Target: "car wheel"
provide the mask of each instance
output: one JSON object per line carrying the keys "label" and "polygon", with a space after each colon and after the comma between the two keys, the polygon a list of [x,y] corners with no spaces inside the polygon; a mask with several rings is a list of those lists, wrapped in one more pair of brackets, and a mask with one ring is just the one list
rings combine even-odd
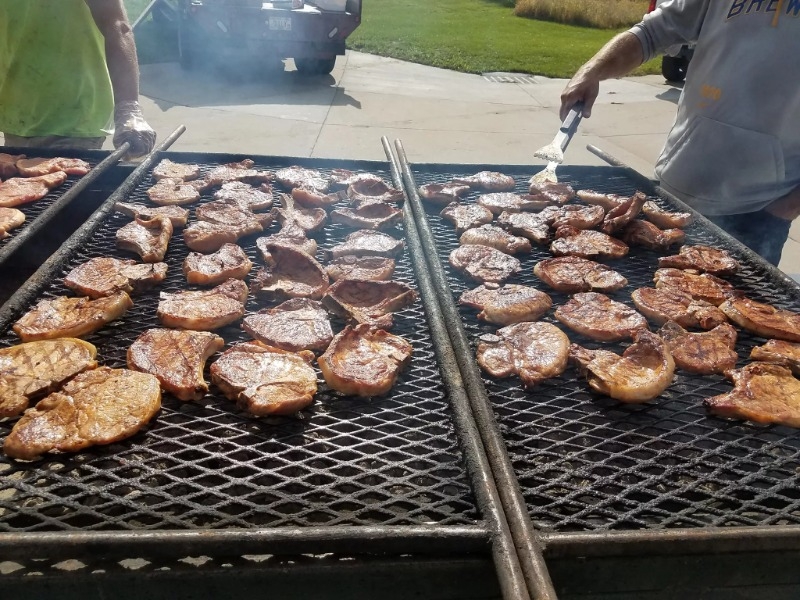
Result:
{"label": "car wheel", "polygon": [[295,58],[294,61],[298,72],[302,75],[326,75],[331,73],[335,65],[336,57],[320,58]]}
{"label": "car wheel", "polygon": [[685,79],[688,66],[688,60],[683,57],[676,57],[664,56],[662,59],[662,74],[667,81],[672,82],[681,82]]}

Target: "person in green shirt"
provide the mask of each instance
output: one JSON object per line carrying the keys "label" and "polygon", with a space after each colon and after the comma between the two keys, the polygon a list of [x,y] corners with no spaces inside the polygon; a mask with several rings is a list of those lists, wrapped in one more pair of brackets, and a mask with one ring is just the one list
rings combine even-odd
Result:
{"label": "person in green shirt", "polygon": [[157,135],[144,119],[139,103],[139,73],[134,37],[122,0],[0,0],[0,128],[7,146],[91,149],[102,146],[113,113],[113,145],[118,148],[124,141],[130,144],[129,159],[151,152]]}

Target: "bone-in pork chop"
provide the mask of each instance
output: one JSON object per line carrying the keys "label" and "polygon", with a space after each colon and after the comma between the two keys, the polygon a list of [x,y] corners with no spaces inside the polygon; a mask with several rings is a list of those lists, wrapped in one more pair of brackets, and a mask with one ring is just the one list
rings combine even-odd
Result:
{"label": "bone-in pork chop", "polygon": [[733,294],[735,288],[730,283],[712,275],[693,270],[685,269],[662,268],[655,271],[654,280],[657,289],[676,289],[684,292],[699,300],[703,300],[717,306],[721,305],[725,300]]}
{"label": "bone-in pork chop", "polygon": [[551,225],[555,229],[565,225],[571,226],[577,229],[590,229],[596,226],[602,222],[606,213],[603,208],[599,206],[566,205],[558,208],[557,214]]}
{"label": "bone-in pork chop", "polygon": [[519,272],[521,268],[521,264],[519,260],[494,248],[487,246],[472,244],[461,245],[450,253],[449,261],[452,266],[480,283],[492,282],[501,283],[513,275]]}
{"label": "bone-in pork chop", "polygon": [[260,270],[251,283],[251,288],[254,293],[271,301],[280,301],[292,298],[302,297],[317,300],[321,299],[329,283],[329,278],[321,264],[308,254],[294,247],[277,244],[266,244],[263,248],[265,261],[267,266]]}
{"label": "bone-in pork chop", "polygon": [[613,209],[607,211],[600,229],[602,232],[610,235],[625,228],[628,224],[636,218],[641,211],[642,207],[646,201],[646,195],[641,192],[636,192],[633,196]]}
{"label": "bone-in pork chop", "polygon": [[800,314],[755,301],[743,296],[735,296],[725,301],[719,308],[729,319],[744,329],[759,336],[767,338],[774,338],[794,342],[800,342]]}
{"label": "bone-in pork chop", "polygon": [[50,451],[74,452],[90,446],[110,444],[127,438],[135,434],[157,414],[161,406],[161,394],[158,380],[154,376],[125,369],[112,369],[105,366],[78,374],[59,391],[51,394],[39,402],[35,408],[27,410],[5,439],[3,450],[7,455],[17,459],[32,460]]}
{"label": "bone-in pork chop", "polygon": [[243,321],[242,328],[257,340],[264,343],[284,350],[296,352],[301,350],[324,351],[333,339],[333,333],[328,315],[320,302],[304,298],[295,298],[284,302],[271,309],[264,309],[255,314],[247,316]]}
{"label": "bone-in pork chop", "polygon": [[26,158],[26,155],[22,154],[18,155],[13,155],[0,152],[0,179],[6,179],[14,177],[18,174],[16,166],[16,161]]}
{"label": "bone-in pork chop", "polygon": [[347,196],[346,192],[342,191],[331,193],[324,193],[316,190],[300,187],[296,187],[291,189],[291,197],[301,206],[305,208],[327,208],[342,201],[347,200]]}
{"label": "bone-in pork chop", "polygon": [[332,257],[336,258],[347,255],[364,256],[374,256],[397,257],[403,252],[404,246],[404,242],[384,233],[368,230],[360,230],[350,234],[346,237],[344,242],[333,247],[330,251]]}
{"label": "bone-in pork chop", "polygon": [[558,212],[558,208],[551,206],[537,213],[525,212],[502,212],[498,218],[497,223],[512,233],[524,237],[537,244],[542,245],[549,241],[550,233],[550,225]]}
{"label": "bone-in pork chop", "polygon": [[60,296],[53,298],[40,300],[37,305],[20,318],[12,328],[24,342],[63,337],[80,337],[96,331],[108,323],[122,316],[133,304],[127,293],[120,292],[109,296],[93,299],[86,297],[74,297]]}
{"label": "bone-in pork chop", "polygon": [[568,338],[561,330],[549,323],[521,322],[499,329],[496,335],[486,334],[480,337],[477,352],[477,362],[483,370],[494,377],[503,378],[518,374],[525,388],[531,388],[543,381],[562,374],[567,366],[570,342]]}
{"label": "bone-in pork chop", "polygon": [[242,237],[263,231],[262,225],[255,221],[251,221],[238,225],[227,225],[202,221],[197,221],[190,224],[183,232],[184,241],[190,249],[198,252],[207,253],[213,252],[219,249],[226,243],[235,243]]}
{"label": "bone-in pork chop", "polygon": [[471,307],[479,310],[477,317],[488,322],[502,325],[506,325],[526,321],[536,321],[552,307],[552,299],[545,293],[528,286],[513,284],[502,285],[487,283],[474,289],[463,292],[459,300],[459,304]]}
{"label": "bone-in pork chop", "polygon": [[565,256],[539,261],[534,268],[534,274],[550,287],[559,292],[567,293],[588,292],[612,292],[621,289],[628,283],[626,278],[611,268],[593,261],[574,256]]}
{"label": "bone-in pork chop", "polygon": [[461,177],[453,177],[453,183],[467,185],[471,188],[488,192],[503,192],[512,191],[515,187],[515,182],[514,178],[499,172],[485,171],[481,171],[473,175]]}
{"label": "bone-in pork chop", "polygon": [[153,176],[156,180],[171,179],[175,179],[185,181],[196,180],[200,175],[200,167],[196,164],[187,164],[174,162],[169,159],[162,159],[152,172]]}
{"label": "bone-in pork chop", "polygon": [[576,192],[577,197],[588,204],[600,206],[607,211],[611,211],[629,199],[623,196],[615,194],[607,194],[591,190],[580,190]]}
{"label": "bone-in pork chop", "polygon": [[383,281],[391,279],[395,266],[395,260],[388,258],[374,256],[358,257],[349,255],[333,259],[325,268],[327,273],[331,280],[336,281],[342,279],[354,279]]}
{"label": "bone-in pork chop", "polygon": [[174,293],[161,292],[157,313],[160,323],[168,327],[210,331],[232,323],[244,316],[248,292],[247,285],[239,280],[231,279],[209,290],[195,291],[186,291]]}
{"label": "bone-in pork chop", "polygon": [[166,206],[190,204],[200,199],[200,193],[195,186],[180,179],[167,178],[159,180],[156,184],[147,190],[147,194],[151,201],[160,206]]}
{"label": "bone-in pork chop", "polygon": [[271,214],[254,213],[250,210],[241,206],[236,200],[216,200],[203,204],[195,209],[195,215],[198,220],[232,227],[242,227],[248,230],[260,231],[271,224],[272,218]]}
{"label": "bone-in pork chop", "polygon": [[227,243],[215,252],[210,254],[204,254],[192,252],[188,254],[183,264],[183,270],[188,283],[203,285],[215,285],[230,279],[244,279],[252,267],[252,263],[239,245]]}
{"label": "bone-in pork chop", "polygon": [[272,212],[277,220],[284,225],[290,222],[294,222],[307,233],[321,230],[324,226],[327,220],[327,214],[325,210],[321,208],[305,208],[297,206],[294,199],[290,196],[285,194],[281,194],[282,208],[274,208]]}
{"label": "bone-in pork chop", "polygon": [[639,219],[635,219],[626,226],[620,231],[620,239],[630,246],[639,246],[658,251],[667,251],[671,245],[682,245],[685,240],[685,233],[679,229],[672,229],[662,230],[650,222]]}
{"label": "bone-in pork chop", "polygon": [[216,167],[206,174],[202,180],[202,186],[206,188],[216,186],[221,186],[226,183],[235,182],[241,182],[253,184],[258,184],[270,182],[274,179],[273,174],[267,171],[262,171],[254,168],[254,162],[250,159],[245,159],[241,161],[230,163]]}
{"label": "bone-in pork chop", "polygon": [[317,375],[311,365],[315,355],[309,351],[293,353],[255,341],[237,344],[225,351],[210,367],[212,381],[228,399],[235,401],[240,408],[256,416],[291,415],[310,405],[317,391]]}
{"label": "bone-in pork chop", "polygon": [[269,210],[272,206],[273,202],[273,197],[272,186],[267,183],[263,183],[257,188],[249,184],[237,181],[225,183],[214,194],[214,200],[220,200],[233,201],[241,207],[253,211]]}
{"label": "bone-in pork chop", "polygon": [[470,190],[469,186],[461,184],[457,184],[449,182],[445,184],[433,183],[423,185],[418,188],[418,192],[421,199],[432,204],[445,205],[459,201],[460,198],[468,194]]}
{"label": "bone-in pork chop", "polygon": [[735,367],[738,358],[735,348],[737,333],[735,328],[728,323],[721,324],[709,331],[700,333],[690,333],[673,321],[669,321],[661,327],[658,333],[667,344],[677,367],[693,373],[705,375],[724,372]]}
{"label": "bone-in pork chop", "polygon": [[112,295],[122,291],[128,293],[140,293],[163,281],[167,273],[167,264],[162,262],[154,263],[137,263],[134,259],[124,260],[109,257],[95,257],[81,264],[70,271],[64,278],[64,285],[80,294],[95,298]]}
{"label": "bone-in pork chop", "polygon": [[320,171],[297,166],[292,166],[275,171],[275,179],[288,189],[300,187],[321,192],[327,192],[329,188],[329,181]]}
{"label": "bone-in pork chop", "polygon": [[201,399],[209,389],[203,377],[204,366],[208,358],[224,348],[224,339],[210,332],[155,328],[147,330],[136,339],[127,351],[127,364],[129,369],[154,375],[159,381],[163,390],[184,401],[197,400]]}
{"label": "bone-in pork chop", "polygon": [[20,210],[13,208],[0,207],[0,240],[9,236],[8,232],[22,225],[25,221],[25,214]]}
{"label": "bone-in pork chop", "polygon": [[16,167],[19,174],[24,177],[36,177],[61,171],[74,176],[82,176],[87,174],[91,169],[91,165],[82,159],[59,157],[52,158],[25,158],[21,159],[16,162]]}
{"label": "bone-in pork chop", "polygon": [[755,361],[760,361],[779,364],[789,367],[796,376],[800,375],[800,344],[793,343],[782,340],[776,340],[772,339],[767,341],[764,345],[752,348],[750,358]]}
{"label": "bone-in pork chop", "polygon": [[387,203],[377,202],[379,203],[364,204],[357,208],[345,207],[333,210],[330,215],[332,223],[340,223],[351,227],[376,230],[390,227],[401,223],[403,218],[403,211]]}
{"label": "bone-in pork chop", "polygon": [[146,220],[149,220],[159,216],[168,218],[173,225],[173,229],[185,227],[188,221],[189,214],[189,210],[178,206],[149,207],[140,203],[131,203],[117,202],[114,206],[115,210],[132,218],[139,217]]}
{"label": "bone-in pork chop", "polygon": [[575,196],[575,190],[568,184],[560,182],[544,181],[537,181],[534,176],[529,183],[529,194],[533,197],[538,197],[546,200],[553,204],[563,205]]}
{"label": "bone-in pork chop", "polygon": [[58,172],[36,177],[24,178],[16,177],[3,181],[0,185],[0,207],[13,207],[42,199],[53,189],[64,183],[68,177],[66,173],[60,171]]}
{"label": "bone-in pork chop", "polygon": [[328,386],[335,390],[344,394],[365,397],[384,395],[393,387],[401,370],[408,364],[413,350],[412,345],[402,338],[391,334],[382,329],[365,324],[359,324],[354,326],[348,326],[336,336],[324,354],[319,357],[318,364]]}
{"label": "bone-in pork chop", "polygon": [[668,267],[682,269],[690,269],[710,273],[714,275],[730,275],[738,271],[740,264],[730,254],[723,250],[700,245],[688,245],[680,248],[678,255],[659,258],[658,263],[659,267]]}
{"label": "bone-in pork chop", "polygon": [[290,246],[298,249],[313,257],[317,250],[317,242],[312,238],[308,238],[305,231],[295,221],[286,221],[277,233],[256,239],[256,245],[263,257],[269,253],[267,249],[269,244],[277,244]]}
{"label": "bone-in pork chop", "polygon": [[670,229],[674,228],[681,229],[686,227],[693,222],[693,217],[691,213],[679,213],[669,212],[662,209],[653,201],[648,201],[642,206],[642,211],[648,221],[663,229]]}
{"label": "bone-in pork chop", "polygon": [[591,230],[579,230],[570,226],[561,226],[555,233],[556,238],[552,243],[550,247],[551,252],[556,256],[570,255],[588,259],[601,258],[615,259],[627,255],[629,248],[625,243],[602,232]]}
{"label": "bone-in pork chop", "polygon": [[686,293],[673,289],[639,288],[631,294],[634,303],[639,311],[655,323],[661,325],[671,320],[684,327],[695,327],[708,330],[728,321],[721,310],[714,305],[701,300],[696,300]]}
{"label": "bone-in pork chop", "polygon": [[416,299],[417,295],[415,291],[405,284],[393,281],[383,281],[343,279],[332,284],[328,289],[323,298],[323,304],[333,313],[348,319],[386,329],[392,328],[393,318],[392,313],[400,310],[412,304]]}
{"label": "bone-in pork chop", "polygon": [[403,191],[388,185],[382,180],[377,182],[366,180],[361,180],[355,182],[348,186],[347,191],[347,196],[352,204],[357,207],[377,202],[382,203],[399,204],[403,203],[404,199]]}
{"label": "bone-in pork chop", "polygon": [[132,222],[118,229],[116,233],[116,243],[119,248],[139,254],[144,262],[153,263],[163,261],[173,232],[172,224],[169,218],[161,216],[155,216],[149,220],[138,217]]}
{"label": "bone-in pork chop", "polygon": [[705,399],[704,404],[709,412],[722,417],[752,421],[758,423],[771,423],[800,428],[800,380],[794,377],[790,369],[780,365],[756,362],[745,365],[742,369],[729,371],[726,375],[734,382],[734,388],[731,392]]}
{"label": "bone-in pork chop", "polygon": [[516,254],[520,252],[531,252],[531,245],[529,240],[524,237],[516,236],[509,233],[505,230],[495,225],[489,224],[466,230],[460,237],[460,244],[464,245],[473,244],[488,246],[496,249],[508,254]]}
{"label": "bone-in pork chop", "polygon": [[491,212],[486,208],[476,204],[461,204],[457,202],[451,202],[439,213],[443,218],[453,223],[457,232],[462,232],[470,228],[485,224],[491,223],[493,216]]}
{"label": "bone-in pork chop", "polygon": [[667,345],[658,335],[646,330],[639,330],[634,335],[634,343],[625,350],[621,356],[607,350],[590,350],[573,343],[569,349],[570,359],[587,379],[589,386],[597,392],[626,403],[644,403],[659,396],[671,383],[674,376],[675,364]]}
{"label": "bone-in pork chop", "polygon": [[45,340],[25,343],[0,349],[0,417],[12,417],[22,413],[28,407],[29,402],[55,390],[66,381],[82,371],[96,368],[96,348],[91,344],[82,340],[73,338],[60,338],[53,340]]}
{"label": "bone-in pork chop", "polygon": [[359,181],[384,181],[380,176],[370,173],[359,173],[345,169],[331,169],[330,186],[334,189],[343,189]]}
{"label": "bone-in pork chop", "polygon": [[647,320],[634,309],[615,301],[603,294],[592,292],[576,294],[563,305],[557,308],[555,312],[555,318],[578,333],[585,336],[598,341],[618,341],[632,336],[638,330],[648,328]]}
{"label": "bone-in pork chop", "polygon": [[498,192],[479,195],[477,200],[477,204],[482,206],[496,215],[506,212],[538,211],[556,203],[543,196],[522,195],[510,192]]}

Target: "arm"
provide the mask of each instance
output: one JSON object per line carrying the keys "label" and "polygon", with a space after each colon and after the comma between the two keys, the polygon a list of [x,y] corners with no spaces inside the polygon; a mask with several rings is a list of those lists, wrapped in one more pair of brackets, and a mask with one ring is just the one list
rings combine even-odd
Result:
{"label": "arm", "polygon": [[776,200],[766,207],[766,211],[774,216],[787,220],[793,220],[800,215],[800,186],[799,186],[786,195]]}

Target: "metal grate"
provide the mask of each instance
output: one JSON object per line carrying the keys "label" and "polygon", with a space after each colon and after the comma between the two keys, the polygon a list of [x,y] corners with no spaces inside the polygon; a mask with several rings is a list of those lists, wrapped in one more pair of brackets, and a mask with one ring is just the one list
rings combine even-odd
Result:
{"label": "metal grate", "polygon": [[[707,415],[701,403],[704,398],[729,391],[733,386],[721,376],[697,376],[678,370],[674,382],[658,400],[644,405],[625,405],[592,392],[571,366],[563,375],[524,392],[517,377],[503,380],[483,377],[531,518],[540,530],[568,531],[786,524],[800,524],[800,431],[789,428],[728,421]],[[729,280],[752,298],[799,311],[800,303],[760,265],[744,263],[740,272]],[[560,167],[558,177],[576,188],[631,195],[636,186],[620,169],[605,167]],[[630,292],[639,287],[651,285],[659,253],[634,247],[626,258],[607,263],[630,280],[628,286],[611,297],[632,306]],[[467,168],[437,165],[411,165],[417,184],[443,182],[487,168],[516,176],[519,190],[527,189],[527,181],[534,169],[493,165],[473,165]],[[425,207],[454,298],[475,285],[449,267],[448,255],[459,243],[452,225],[440,218],[438,208]],[[530,285],[550,294],[556,307],[566,301],[569,295],[555,293],[533,275],[533,265],[551,255],[547,247],[535,247],[531,255],[519,255],[523,272],[509,281]],[[473,349],[479,335],[496,330],[496,326],[477,321],[475,311],[461,306],[460,312]],[[730,248],[727,242],[695,223],[687,229],[687,242]],[[562,328],[573,343],[621,352],[624,344],[601,344],[580,336],[557,323],[551,312],[542,319]],[[746,363],[751,348],[765,341],[740,330],[737,346],[740,367]],[[467,201],[474,201],[479,194],[473,192]],[[651,198],[668,207],[660,198]]]}
{"label": "metal grate", "polygon": [[[296,417],[251,418],[214,389],[200,402],[183,403],[165,393],[161,413],[148,428],[130,439],[108,446],[88,449],[77,454],[50,456],[29,465],[0,458],[0,531],[189,529],[198,528],[358,525],[471,525],[480,520],[450,419],[448,404],[421,301],[395,315],[394,333],[407,339],[414,347],[413,360],[388,396],[365,399],[345,397],[328,390],[319,375],[320,390],[313,405]],[[169,265],[168,278],[154,290],[134,298],[134,306],[126,316],[85,339],[96,345],[101,364],[124,368],[127,347],[147,328],[159,326],[156,313],[159,292],[196,288],[186,285],[181,266],[188,251],[179,233],[172,238],[166,261]],[[131,257],[115,248],[115,231],[130,219],[114,213],[64,266],[63,273],[94,256]],[[339,242],[350,230],[330,223],[317,237],[321,252]],[[394,278],[414,286],[414,276],[407,250],[398,262]],[[217,331],[230,344],[250,338],[235,325]],[[263,264],[255,248],[256,234],[239,241],[255,264]],[[127,200],[147,202],[144,192],[155,182],[148,176]],[[68,293],[59,280],[53,282],[40,297]],[[250,297],[247,306],[248,314],[269,305]],[[259,168],[276,169],[294,163],[258,163]],[[3,346],[19,341],[10,332],[0,340]],[[0,423],[0,435],[5,436],[12,423]],[[344,322],[334,320],[334,330],[340,330]],[[262,236],[278,230],[276,223]],[[400,238],[401,230],[389,232]],[[387,172],[376,173],[389,180]]]}

